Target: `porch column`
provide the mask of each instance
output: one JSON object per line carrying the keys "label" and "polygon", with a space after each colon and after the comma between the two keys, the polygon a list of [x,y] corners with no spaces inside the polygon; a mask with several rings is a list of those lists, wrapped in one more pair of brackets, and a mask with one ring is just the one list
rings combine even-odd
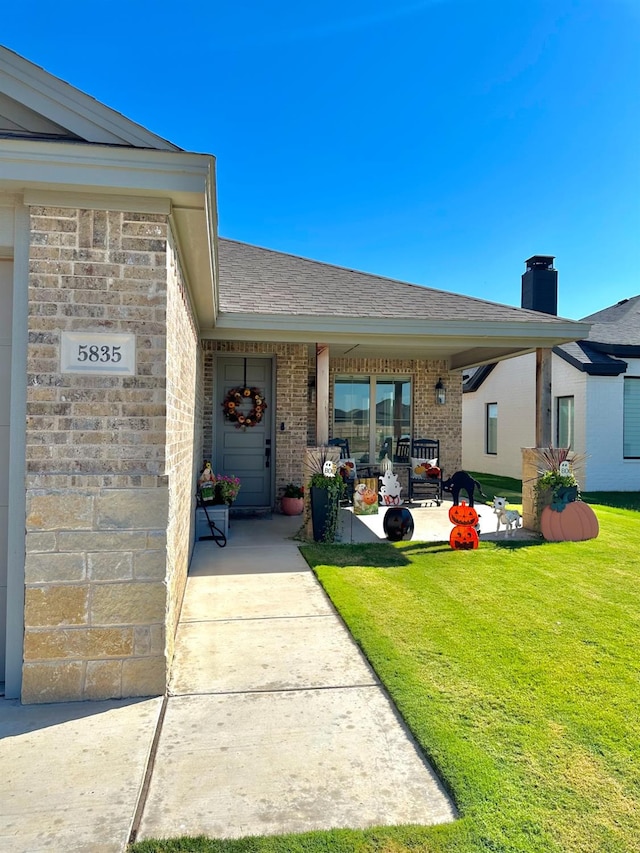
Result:
{"label": "porch column", "polygon": [[323,344],[316,344],[316,441],[319,446],[326,446],[329,439],[329,345]]}
{"label": "porch column", "polygon": [[536,448],[552,446],[552,419],[551,415],[552,397],[552,348],[538,348],[536,352]]}

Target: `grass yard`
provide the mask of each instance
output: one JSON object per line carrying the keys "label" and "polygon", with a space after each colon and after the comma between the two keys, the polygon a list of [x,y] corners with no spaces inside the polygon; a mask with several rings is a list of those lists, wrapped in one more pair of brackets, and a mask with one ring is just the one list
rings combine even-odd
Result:
{"label": "grass yard", "polygon": [[517,851],[535,853],[619,853],[640,850],[640,571],[635,550],[640,518],[635,511],[596,506],[602,532],[596,540],[580,543],[482,543],[478,551],[452,551],[447,545],[415,542],[303,547],[305,555],[452,796],[462,817],[454,823],[438,827],[395,827],[366,831],[344,831],[226,841],[199,839],[139,843],[131,849],[140,853],[187,851],[226,853],[403,853],[469,853]]}

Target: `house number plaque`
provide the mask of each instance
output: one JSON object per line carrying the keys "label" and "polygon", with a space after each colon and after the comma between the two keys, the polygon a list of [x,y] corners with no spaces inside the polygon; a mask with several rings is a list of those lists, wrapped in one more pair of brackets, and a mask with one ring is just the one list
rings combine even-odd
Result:
{"label": "house number plaque", "polygon": [[61,335],[61,373],[76,373],[122,375],[135,375],[136,365],[135,334],[122,334],[63,331]]}

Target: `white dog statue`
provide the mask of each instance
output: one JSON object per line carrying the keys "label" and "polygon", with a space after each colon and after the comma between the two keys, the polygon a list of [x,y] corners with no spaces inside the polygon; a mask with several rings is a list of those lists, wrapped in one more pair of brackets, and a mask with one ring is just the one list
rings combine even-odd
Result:
{"label": "white dog statue", "polygon": [[497,518],[497,525],[496,532],[499,532],[501,524],[504,524],[507,535],[511,533],[513,528],[517,528],[521,527],[521,514],[516,510],[510,510],[506,509],[507,501],[504,497],[494,497],[493,504],[493,508]]}

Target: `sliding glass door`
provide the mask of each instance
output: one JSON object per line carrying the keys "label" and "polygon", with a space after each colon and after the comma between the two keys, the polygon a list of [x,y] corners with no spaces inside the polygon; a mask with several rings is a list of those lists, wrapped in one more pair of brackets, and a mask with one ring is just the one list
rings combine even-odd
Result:
{"label": "sliding glass door", "polygon": [[336,376],[334,386],[333,437],[348,438],[350,455],[359,462],[371,464],[380,461],[386,453],[392,460],[396,443],[401,436],[411,436],[411,411],[412,387],[410,378],[366,376]]}

